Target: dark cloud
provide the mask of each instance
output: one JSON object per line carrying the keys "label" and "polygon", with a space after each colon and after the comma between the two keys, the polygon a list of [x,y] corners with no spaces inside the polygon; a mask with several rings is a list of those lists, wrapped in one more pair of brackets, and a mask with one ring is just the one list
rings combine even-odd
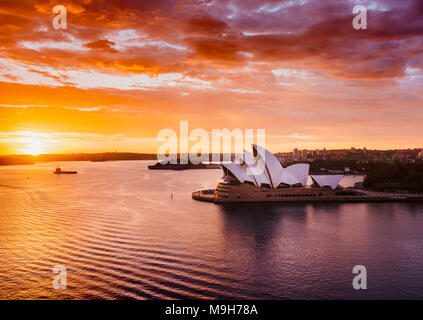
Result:
{"label": "dark cloud", "polygon": [[118,52],[117,50],[112,47],[116,44],[112,41],[104,39],[103,39],[102,40],[98,40],[91,42],[85,44],[84,46],[91,49],[99,49],[107,52],[114,53]]}
{"label": "dark cloud", "polygon": [[[401,2],[391,0],[363,1],[368,8],[368,30],[356,30],[352,29],[353,3],[346,0],[309,1],[243,0],[219,0],[211,1],[191,0],[153,0],[123,1],[107,0],[100,1],[76,0],[68,4],[68,31],[59,31],[51,29],[52,9],[56,1],[27,0],[18,2],[7,0],[0,4],[0,50],[3,56],[27,62],[75,67],[79,66],[112,69],[124,72],[164,73],[174,71],[190,74],[197,73],[204,77],[211,75],[220,67],[228,68],[232,62],[235,68],[252,62],[280,64],[288,62],[298,67],[305,66],[329,72],[336,78],[356,79],[392,79],[404,76],[405,67],[410,63],[421,69],[423,32],[423,5],[421,0],[405,0]],[[39,51],[46,54],[34,54],[30,48],[22,47],[22,41],[33,41],[41,43],[47,41],[79,41],[92,50],[75,54],[69,49],[42,47]],[[145,43],[141,45],[129,45],[123,48],[116,48],[115,39],[107,38],[111,33],[129,29],[137,31]]]}
{"label": "dark cloud", "polygon": [[200,16],[192,18],[188,21],[186,30],[188,33],[192,33],[218,35],[222,34],[228,27],[227,23],[217,19],[207,16]]}

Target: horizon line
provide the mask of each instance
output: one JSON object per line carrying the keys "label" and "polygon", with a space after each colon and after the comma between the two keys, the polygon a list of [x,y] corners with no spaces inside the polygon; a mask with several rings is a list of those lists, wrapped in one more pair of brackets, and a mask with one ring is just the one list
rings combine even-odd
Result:
{"label": "horizon line", "polygon": [[[99,152],[80,152],[58,153],[49,153],[35,154],[37,155],[31,154],[27,154],[23,153],[19,154],[0,154],[0,157],[7,156],[29,156],[33,157],[55,155],[66,155],[85,154],[89,155],[102,154],[118,153],[123,154],[132,154],[153,155],[157,155],[157,153],[145,152],[123,151],[103,151]],[[286,153],[293,152],[294,149],[312,151],[321,150],[326,149],[326,151],[347,151],[345,150],[351,151],[352,148],[355,148],[355,150],[364,150],[364,148],[368,151],[393,151],[412,150],[423,149],[423,145],[422,147],[402,148],[377,149],[369,149],[365,147],[359,148],[355,147],[348,148],[332,149],[328,149],[324,148],[320,149],[305,149],[295,148],[290,151],[280,151],[272,152],[273,154],[282,153]],[[182,154],[178,152],[177,155]],[[213,152],[208,154],[214,154]],[[221,154],[226,154],[224,153],[218,153]],[[191,153],[186,153],[189,154]],[[233,154],[235,153],[230,153]]]}

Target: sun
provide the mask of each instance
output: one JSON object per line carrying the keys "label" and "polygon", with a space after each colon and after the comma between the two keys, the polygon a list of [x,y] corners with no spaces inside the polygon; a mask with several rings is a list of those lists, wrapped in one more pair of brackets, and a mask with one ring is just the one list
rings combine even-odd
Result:
{"label": "sun", "polygon": [[22,153],[30,155],[37,155],[41,154],[45,152],[45,149],[44,142],[38,139],[33,137],[30,137],[25,139],[26,144],[25,145],[22,150]]}

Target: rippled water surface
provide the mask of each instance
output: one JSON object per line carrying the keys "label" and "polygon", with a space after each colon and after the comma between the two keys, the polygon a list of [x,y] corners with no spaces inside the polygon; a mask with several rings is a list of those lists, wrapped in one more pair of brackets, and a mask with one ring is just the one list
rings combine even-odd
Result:
{"label": "rippled water surface", "polygon": [[[410,203],[328,204],[277,204],[217,205],[191,200],[191,191],[214,187],[221,175],[221,170],[148,171],[146,161],[97,163],[79,162],[52,163],[27,166],[0,167],[0,299],[126,299],[245,298],[249,299],[344,298],[423,298],[423,204]],[[368,274],[368,290],[355,291],[352,287],[352,267],[359,264],[366,265]],[[52,270],[55,265],[64,265],[67,270],[67,290],[55,290],[52,286],[53,275]],[[55,166],[78,170],[78,175],[52,175]]]}

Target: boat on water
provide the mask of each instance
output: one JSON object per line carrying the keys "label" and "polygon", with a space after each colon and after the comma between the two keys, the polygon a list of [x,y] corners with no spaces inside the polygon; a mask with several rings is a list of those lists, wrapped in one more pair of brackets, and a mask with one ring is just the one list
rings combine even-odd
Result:
{"label": "boat on water", "polygon": [[207,163],[201,163],[195,164],[189,163],[185,164],[177,163],[174,164],[170,163],[163,164],[160,162],[158,162],[154,165],[150,165],[147,167],[151,170],[179,170],[200,169],[217,169],[221,168],[219,164]]}
{"label": "boat on water", "polygon": [[77,174],[77,171],[65,171],[63,170],[59,167],[52,173],[57,174]]}

